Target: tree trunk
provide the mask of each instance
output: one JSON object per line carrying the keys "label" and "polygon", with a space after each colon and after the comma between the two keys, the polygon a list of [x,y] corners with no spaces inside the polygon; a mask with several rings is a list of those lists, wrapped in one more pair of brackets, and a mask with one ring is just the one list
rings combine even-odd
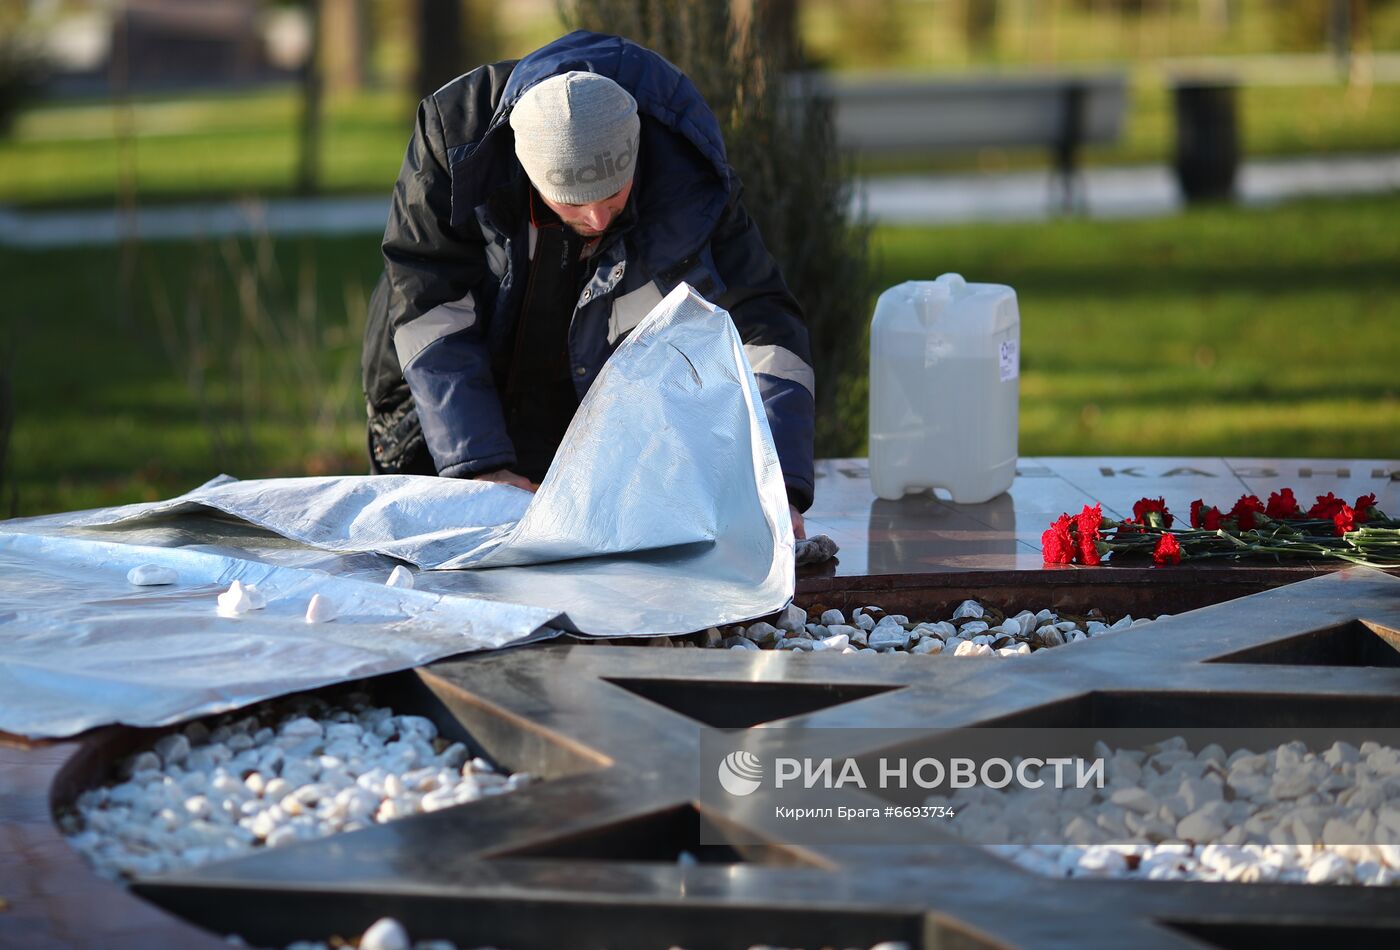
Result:
{"label": "tree trunk", "polygon": [[301,74],[302,107],[296,191],[303,195],[315,195],[319,186],[319,152],[322,91],[321,68],[323,41],[321,33],[323,0],[307,0],[310,46]]}
{"label": "tree trunk", "polygon": [[363,88],[366,80],[368,53],[367,0],[323,0],[322,25],[322,50],[324,61],[324,83],[329,92],[353,91]]}
{"label": "tree trunk", "polygon": [[417,21],[417,47],[418,51],[417,92],[421,100],[464,71],[463,54],[463,5],[457,0],[418,0]]}

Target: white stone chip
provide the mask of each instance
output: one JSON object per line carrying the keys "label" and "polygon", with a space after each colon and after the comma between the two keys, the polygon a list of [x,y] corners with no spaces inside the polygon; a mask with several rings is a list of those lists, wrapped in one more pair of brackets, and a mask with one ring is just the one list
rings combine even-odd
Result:
{"label": "white stone chip", "polygon": [[234,580],[228,590],[218,595],[217,600],[217,610],[220,615],[230,617],[239,616],[254,609],[254,602],[247,589],[240,581]]}
{"label": "white stone chip", "polygon": [[953,615],[953,619],[970,618],[980,619],[985,616],[985,611],[981,604],[974,600],[965,600],[956,608]]}
{"label": "white stone chip", "polygon": [[897,624],[886,624],[882,622],[868,636],[868,644],[871,648],[903,650],[907,648],[911,637],[910,633]]}
{"label": "white stone chip", "polygon": [[745,633],[746,638],[759,645],[776,643],[781,637],[781,633],[775,626],[763,621],[759,621],[748,627]]}
{"label": "white stone chip", "polygon": [[408,933],[402,924],[394,918],[386,917],[378,920],[369,927],[360,938],[359,945],[360,950],[410,950],[411,945]]}
{"label": "white stone chip", "polygon": [[305,622],[311,624],[324,623],[334,621],[337,616],[336,608],[333,602],[322,594],[314,594],[309,602],[305,617]]}
{"label": "white stone chip", "polygon": [[396,565],[385,582],[387,587],[406,589],[414,589],[414,574],[403,565]]}
{"label": "white stone chip", "polygon": [[127,574],[127,581],[131,584],[137,586],[155,586],[172,585],[178,582],[178,574],[172,569],[153,564],[142,564],[131,569]]}
{"label": "white stone chip", "polygon": [[791,632],[800,632],[804,629],[807,622],[807,612],[795,604],[789,604],[779,616],[775,625],[778,629]]}

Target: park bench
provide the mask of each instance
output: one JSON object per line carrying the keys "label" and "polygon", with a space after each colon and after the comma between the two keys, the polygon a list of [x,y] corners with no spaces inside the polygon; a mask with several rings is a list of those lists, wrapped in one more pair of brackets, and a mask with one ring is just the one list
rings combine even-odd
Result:
{"label": "park bench", "polygon": [[1060,190],[1060,205],[1068,211],[1076,206],[1078,156],[1082,145],[1112,142],[1120,136],[1127,102],[1127,76],[1119,72],[1054,73],[933,78],[883,75],[821,77],[815,80],[817,90],[831,97],[838,144],[867,156],[966,151],[996,147],[1042,147],[1050,150]]}

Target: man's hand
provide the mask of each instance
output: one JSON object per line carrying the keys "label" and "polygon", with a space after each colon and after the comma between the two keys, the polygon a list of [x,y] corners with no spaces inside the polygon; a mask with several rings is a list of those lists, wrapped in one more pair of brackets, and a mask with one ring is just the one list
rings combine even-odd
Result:
{"label": "man's hand", "polygon": [[796,540],[803,540],[806,538],[805,529],[805,525],[803,517],[796,507],[790,504],[790,512],[794,536]]}
{"label": "man's hand", "polygon": [[508,470],[503,469],[471,477],[475,480],[509,485],[532,492],[538,491],[539,485],[522,476]]}

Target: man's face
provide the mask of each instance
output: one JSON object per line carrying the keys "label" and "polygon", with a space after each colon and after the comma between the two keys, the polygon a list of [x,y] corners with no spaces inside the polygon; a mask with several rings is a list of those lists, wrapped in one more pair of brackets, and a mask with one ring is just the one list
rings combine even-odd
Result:
{"label": "man's face", "polygon": [[624,209],[632,188],[631,180],[617,192],[600,200],[580,205],[559,203],[540,196],[546,205],[557,214],[563,223],[585,238],[593,238],[602,235]]}

